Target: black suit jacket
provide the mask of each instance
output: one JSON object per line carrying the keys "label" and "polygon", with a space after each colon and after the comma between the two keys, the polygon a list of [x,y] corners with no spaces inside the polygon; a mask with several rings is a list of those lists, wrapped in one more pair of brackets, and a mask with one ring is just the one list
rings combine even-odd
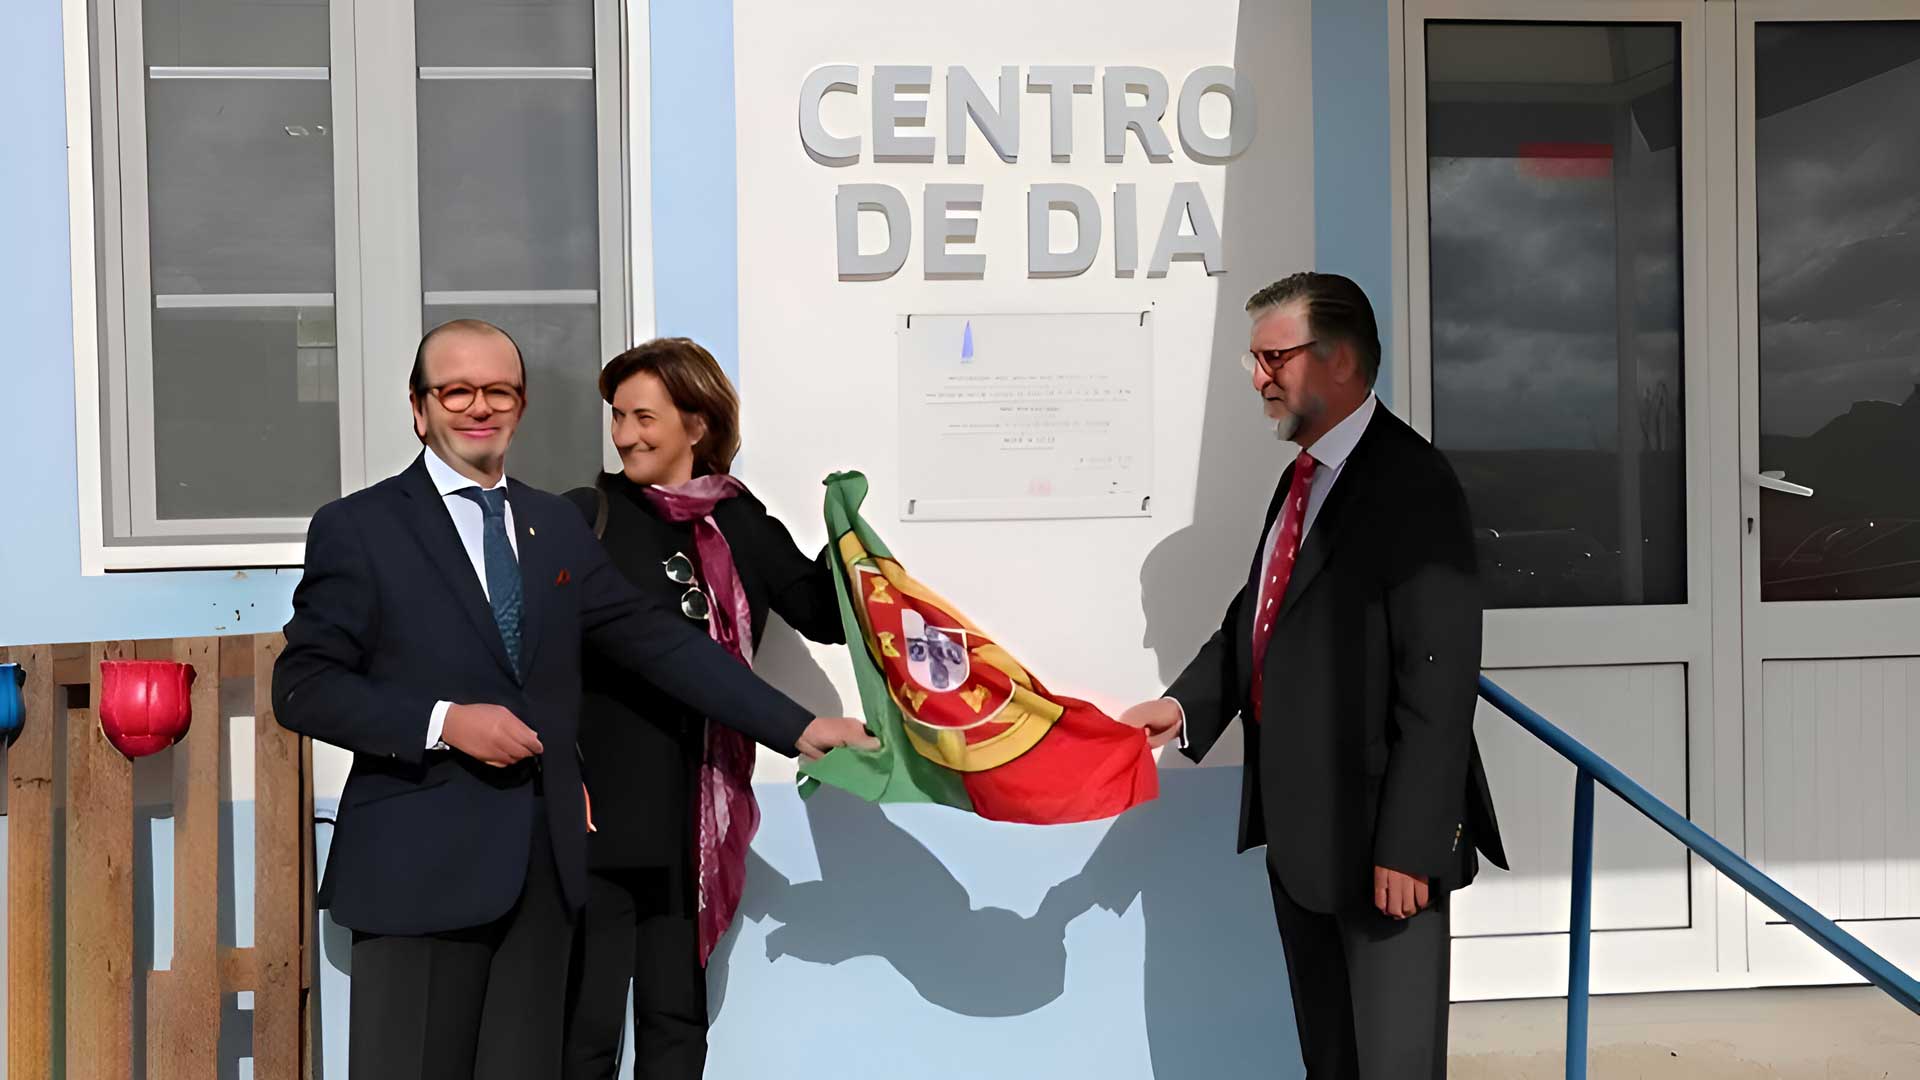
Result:
{"label": "black suit jacket", "polygon": [[[670,694],[788,754],[812,716],[761,681],[678,615],[633,589],[610,563],[575,509],[558,497],[509,480],[524,598],[521,663],[511,665],[479,580],[422,459],[404,473],[321,508],[309,526],[305,569],[274,675],[273,696],[278,722],[295,731],[351,750],[355,760],[342,797],[320,901],[347,928],[378,934],[425,934],[481,925],[505,915],[518,898],[527,868],[536,771],[542,774],[556,862],[566,898],[577,907],[585,898],[585,819],[576,749],[583,644]],[[546,752],[530,762],[499,770],[456,752],[424,749],[430,714],[437,701],[502,704],[538,733]]]}
{"label": "black suit jacket", "polygon": [[[1267,844],[1269,861],[1294,901],[1320,912],[1370,908],[1374,865],[1427,876],[1444,890],[1465,886],[1477,871],[1476,849],[1504,868],[1505,857],[1471,725],[1476,707],[1482,616],[1468,508],[1460,486],[1443,455],[1382,405],[1377,408],[1303,542],[1266,651],[1261,723],[1247,722],[1239,850]],[[1252,622],[1264,539],[1292,482],[1288,467],[1269,506],[1246,583],[1228,608],[1221,626],[1168,691],[1186,712],[1187,756],[1199,761],[1236,713],[1249,716]]]}
{"label": "black suit jacket", "polygon": [[[588,837],[588,863],[594,868],[684,866],[689,854],[693,776],[704,746],[705,722],[701,714],[600,657],[588,655],[584,664],[585,687],[579,733],[597,829]],[[720,502],[712,515],[730,549],[752,613],[751,641],[759,643],[770,611],[777,611],[797,632],[822,643],[845,643],[831,566],[823,558],[810,559],[799,551],[786,528],[749,492]],[[600,490],[606,492],[607,510],[602,543],[615,567],[638,589],[674,611],[687,587],[667,578],[664,563],[677,552],[699,564],[692,523],[674,523],[660,516],[635,483],[617,473],[602,475],[597,486],[574,489],[564,496],[588,522],[597,518]],[[706,623],[688,621],[704,634]]]}

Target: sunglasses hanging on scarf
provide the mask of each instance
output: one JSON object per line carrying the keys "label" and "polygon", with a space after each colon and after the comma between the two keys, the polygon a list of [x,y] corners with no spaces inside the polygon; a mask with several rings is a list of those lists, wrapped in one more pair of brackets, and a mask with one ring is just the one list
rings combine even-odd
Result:
{"label": "sunglasses hanging on scarf", "polygon": [[707,621],[710,617],[710,603],[703,589],[699,585],[692,562],[684,553],[676,552],[663,563],[669,581],[688,587],[680,599],[680,609],[685,616],[696,621]]}

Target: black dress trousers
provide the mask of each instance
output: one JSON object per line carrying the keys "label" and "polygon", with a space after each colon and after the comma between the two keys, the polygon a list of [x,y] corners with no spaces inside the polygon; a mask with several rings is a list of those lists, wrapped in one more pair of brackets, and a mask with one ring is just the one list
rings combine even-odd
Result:
{"label": "black dress trousers", "polygon": [[567,982],[573,926],[558,879],[544,797],[536,796],[526,881],[516,906],[499,920],[474,928],[422,936],[354,935],[348,1064],[355,1080],[511,1080],[559,1075]]}

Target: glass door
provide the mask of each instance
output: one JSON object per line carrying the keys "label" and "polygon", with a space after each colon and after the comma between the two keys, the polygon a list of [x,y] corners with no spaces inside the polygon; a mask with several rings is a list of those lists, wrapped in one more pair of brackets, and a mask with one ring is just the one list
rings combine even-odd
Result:
{"label": "glass door", "polygon": [[[1912,120],[1920,92],[1920,22],[1910,4],[1741,0],[1737,22],[1743,616],[1749,857],[1811,905],[1908,970],[1920,967],[1920,132]],[[1756,902],[1749,911],[1751,966],[1757,982],[1851,981],[1851,973]]]}

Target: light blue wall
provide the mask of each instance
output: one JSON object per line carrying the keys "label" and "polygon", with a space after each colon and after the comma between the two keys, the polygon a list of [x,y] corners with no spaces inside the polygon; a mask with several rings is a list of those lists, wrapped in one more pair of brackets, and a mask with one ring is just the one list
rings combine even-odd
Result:
{"label": "light blue wall", "polygon": [[739,375],[735,115],[732,4],[707,0],[651,0],[651,110],[654,270],[657,333],[663,336],[688,336],[704,344],[736,383]]}
{"label": "light blue wall", "polygon": [[1373,303],[1385,350],[1376,389],[1383,401],[1393,402],[1391,335],[1393,320],[1390,163],[1391,135],[1388,71],[1388,5],[1382,0],[1314,0],[1312,14],[1316,270],[1348,275],[1361,286]]}
{"label": "light blue wall", "polygon": [[[1161,800],[1114,822],[1043,830],[995,825],[929,807],[880,811],[829,792],[804,807],[785,785],[761,786],[766,814],[739,929],[714,965],[714,1078],[1069,1076],[1221,1080],[1299,1076],[1284,977],[1259,860],[1230,851],[1239,770],[1168,771]],[[11,44],[0,87],[14,121],[0,166],[0,319],[8,345],[0,367],[0,461],[8,466],[0,512],[0,644],[272,630],[285,620],[294,574],[169,573],[86,579],[79,576],[59,0],[16,0],[9,10]],[[654,235],[658,329],[706,341],[732,374],[738,371],[731,18],[729,6],[704,0],[653,0]],[[1313,14],[1318,268],[1351,274],[1375,300],[1388,339],[1390,285],[1385,3],[1316,0]],[[323,933],[321,1038],[329,1077],[343,1077],[348,979],[344,936]],[[170,895],[170,860],[152,858],[153,896]]]}

